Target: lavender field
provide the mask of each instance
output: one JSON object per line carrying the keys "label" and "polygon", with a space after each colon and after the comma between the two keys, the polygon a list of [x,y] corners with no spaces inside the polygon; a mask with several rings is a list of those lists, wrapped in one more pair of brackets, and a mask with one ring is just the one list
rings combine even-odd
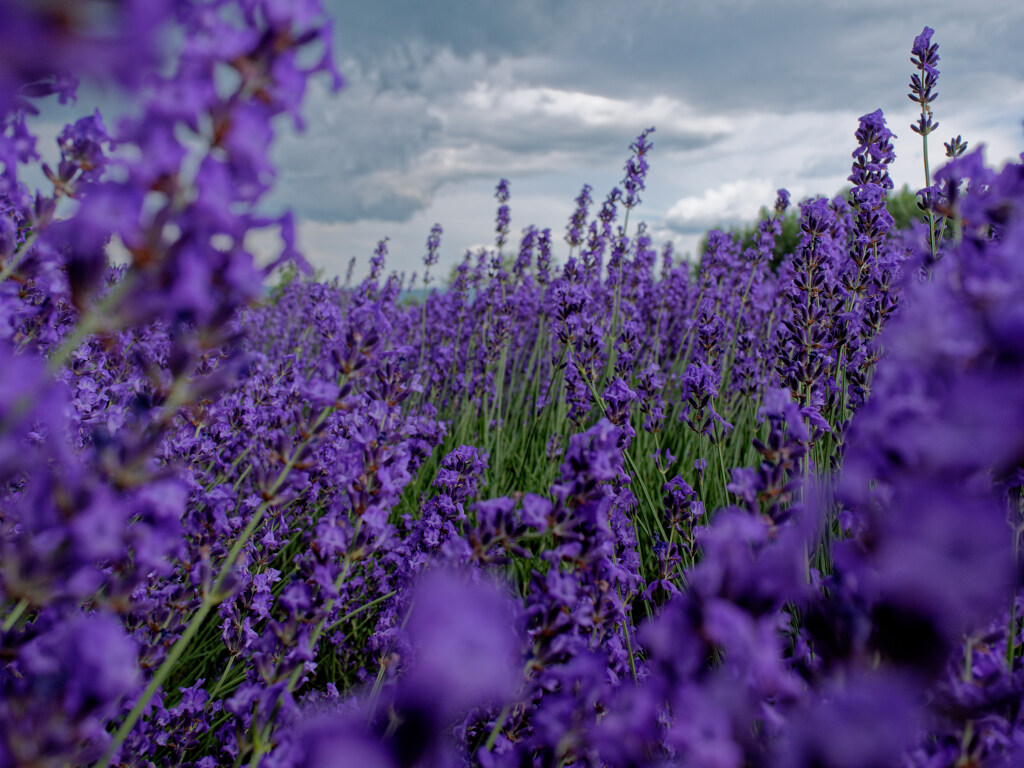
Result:
{"label": "lavender field", "polygon": [[[320,0],[130,0],[73,4],[0,1],[0,768],[87,766],[322,768],[538,767],[821,768],[1012,768],[1024,764],[1024,165],[989,166],[975,146],[938,128],[939,29],[907,41],[909,97],[920,113],[915,126],[893,125],[870,108],[849,130],[849,191],[799,200],[782,188],[748,229],[710,230],[695,261],[656,241],[642,214],[650,165],[657,162],[657,126],[624,138],[622,182],[604,196],[584,184],[565,229],[510,227],[515,179],[497,183],[493,247],[470,249],[445,283],[443,221],[427,233],[419,278],[389,269],[389,240],[380,240],[365,279],[316,278],[296,244],[297,216],[264,214],[275,181],[274,136],[303,129],[302,102],[313,83],[343,89]],[[81,83],[111,87],[136,107],[115,125],[89,106],[57,136],[60,162],[44,163],[33,120],[46,103],[70,101]],[[899,209],[889,165],[912,146],[925,150],[915,208]],[[275,258],[257,258],[253,243],[271,233]]]}

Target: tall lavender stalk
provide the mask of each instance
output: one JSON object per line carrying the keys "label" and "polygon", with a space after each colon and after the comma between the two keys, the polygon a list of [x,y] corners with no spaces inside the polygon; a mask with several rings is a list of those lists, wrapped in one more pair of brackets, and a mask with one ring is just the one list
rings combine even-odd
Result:
{"label": "tall lavender stalk", "polygon": [[[931,190],[932,180],[929,159],[928,136],[937,129],[939,124],[933,118],[931,103],[939,95],[934,90],[940,71],[936,68],[939,58],[937,51],[938,45],[930,42],[935,30],[926,26],[920,35],[915,38],[911,51],[911,61],[919,70],[911,76],[909,98],[920,105],[921,113],[916,124],[912,124],[911,128],[921,136],[925,179],[925,190]],[[936,224],[934,213],[927,206],[925,213],[928,221],[929,233],[929,243],[932,261],[937,257]]]}

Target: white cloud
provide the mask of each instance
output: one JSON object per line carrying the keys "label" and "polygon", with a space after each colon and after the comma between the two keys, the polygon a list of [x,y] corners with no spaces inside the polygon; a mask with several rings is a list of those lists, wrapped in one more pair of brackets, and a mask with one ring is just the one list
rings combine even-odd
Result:
{"label": "white cloud", "polygon": [[510,88],[498,83],[480,81],[457,99],[453,117],[470,118],[475,126],[489,126],[514,124],[523,127],[523,121],[530,121],[530,134],[540,134],[549,131],[565,134],[584,132],[592,128],[611,129],[616,132],[629,131],[640,125],[657,125],[661,136],[690,137],[718,136],[730,133],[735,129],[734,120],[725,117],[698,114],[678,99],[663,95],[648,99],[613,98],[592,93],[548,87],[514,86]]}
{"label": "white cloud", "polygon": [[707,189],[701,194],[681,198],[669,207],[662,220],[671,227],[684,231],[705,230],[712,227],[731,224],[756,218],[758,211],[775,192],[769,179],[756,178],[734,180]]}

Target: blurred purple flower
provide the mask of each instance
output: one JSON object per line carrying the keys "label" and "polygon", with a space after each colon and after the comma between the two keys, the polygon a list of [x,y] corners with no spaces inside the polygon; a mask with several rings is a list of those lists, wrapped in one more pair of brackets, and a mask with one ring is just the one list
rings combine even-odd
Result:
{"label": "blurred purple flower", "polygon": [[400,695],[429,708],[441,722],[470,707],[502,703],[516,694],[520,683],[518,669],[521,645],[515,630],[516,618],[510,601],[496,586],[483,582],[473,583],[465,575],[450,571],[433,571],[425,575],[416,589],[406,631],[416,654]]}

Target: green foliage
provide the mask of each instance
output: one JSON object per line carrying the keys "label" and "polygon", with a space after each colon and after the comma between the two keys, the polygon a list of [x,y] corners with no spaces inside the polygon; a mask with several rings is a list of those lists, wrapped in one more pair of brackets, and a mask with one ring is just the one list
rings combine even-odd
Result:
{"label": "green foliage", "polygon": [[917,194],[910,190],[909,185],[904,185],[900,190],[891,192],[888,197],[887,208],[894,220],[896,228],[902,230],[909,229],[914,222],[923,222],[924,218],[918,204]]}

